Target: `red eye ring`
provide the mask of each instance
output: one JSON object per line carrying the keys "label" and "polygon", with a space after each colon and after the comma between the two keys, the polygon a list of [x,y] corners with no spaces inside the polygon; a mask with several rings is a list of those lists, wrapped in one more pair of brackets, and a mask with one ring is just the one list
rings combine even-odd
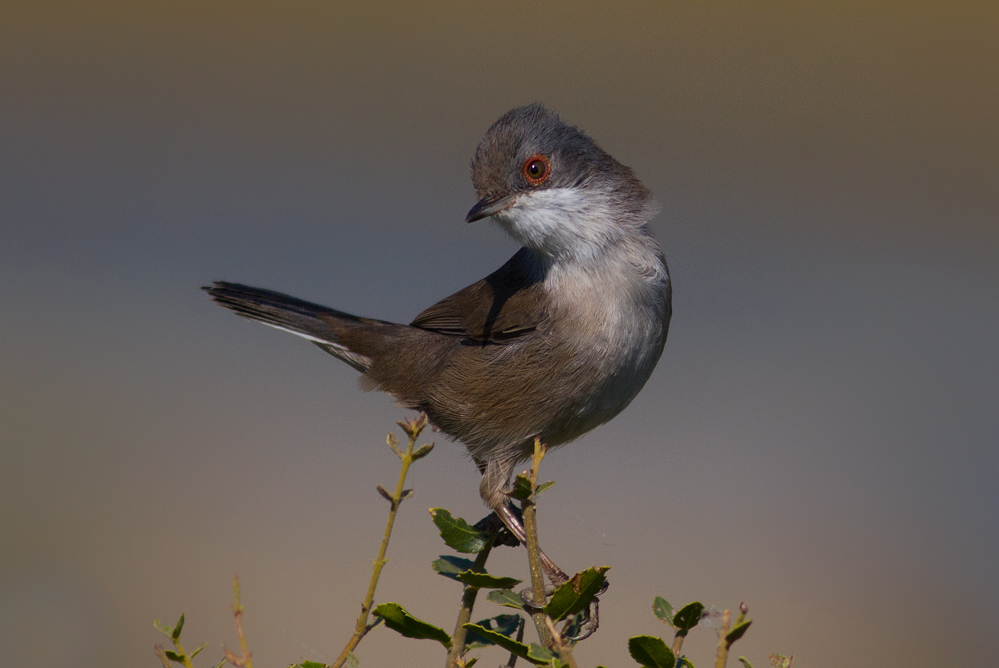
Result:
{"label": "red eye ring", "polygon": [[522,174],[529,183],[536,186],[542,184],[549,178],[551,171],[551,166],[549,158],[542,154],[534,154],[527,159],[523,164],[522,169]]}

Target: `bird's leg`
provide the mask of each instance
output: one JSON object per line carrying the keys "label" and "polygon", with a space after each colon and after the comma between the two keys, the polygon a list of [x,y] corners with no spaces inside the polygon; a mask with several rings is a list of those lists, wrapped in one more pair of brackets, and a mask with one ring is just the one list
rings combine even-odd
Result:
{"label": "bird's leg", "polygon": [[[518,540],[526,546],[526,533],[521,520],[514,511],[510,504],[507,500],[502,506],[493,509],[510,531],[516,536]],[[560,585],[569,580],[569,576],[563,571],[545,554],[543,550],[539,550],[543,568],[550,581],[556,586]]]}
{"label": "bird's leg", "polygon": [[[522,522],[513,509],[508,495],[509,477],[515,463],[490,460],[486,465],[480,487],[480,495],[487,505],[493,510],[503,523],[518,540],[526,546],[526,533]],[[570,577],[556,565],[542,550],[540,554],[543,568],[550,581],[557,586],[567,581]]]}
{"label": "bird's leg", "polygon": [[[514,462],[503,462],[491,459],[482,469],[483,478],[480,484],[480,495],[514,537],[526,546],[526,534],[521,517],[511,503],[509,495],[509,478],[514,466]],[[567,636],[568,640],[576,642],[587,638],[595,632],[599,624],[599,599],[594,598],[581,620],[576,634]],[[571,579],[544,552],[539,550],[543,569],[555,588]],[[531,606],[529,594],[525,590],[522,594],[526,605]],[[598,593],[603,594],[607,585]]]}

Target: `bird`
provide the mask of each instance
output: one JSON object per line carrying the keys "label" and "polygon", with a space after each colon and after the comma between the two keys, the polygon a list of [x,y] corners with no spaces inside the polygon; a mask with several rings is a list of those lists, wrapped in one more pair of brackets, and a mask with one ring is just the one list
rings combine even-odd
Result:
{"label": "bird", "polygon": [[[362,387],[388,392],[404,407],[424,412],[439,431],[464,445],[481,473],[480,497],[517,539],[526,543],[522,521],[511,504],[512,472],[531,456],[536,438],[550,448],[564,445],[618,415],[644,387],[663,353],[672,313],[672,284],[666,260],[648,225],[662,207],[632,171],[603,150],[585,133],[539,102],[509,110],[488,128],[471,161],[471,178],[478,200],[465,217],[466,224],[489,218],[522,246],[508,261],[488,276],[427,308],[408,325],[356,316],[276,292],[221,280],[203,288],[216,303],[240,315],[300,336],[362,373]],[[542,565],[556,585],[568,578],[545,554]]]}

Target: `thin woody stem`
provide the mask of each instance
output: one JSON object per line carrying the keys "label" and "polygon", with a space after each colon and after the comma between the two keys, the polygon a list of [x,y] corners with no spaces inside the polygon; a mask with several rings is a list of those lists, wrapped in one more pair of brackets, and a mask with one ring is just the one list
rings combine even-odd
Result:
{"label": "thin woody stem", "polygon": [[233,611],[239,639],[242,657],[239,664],[245,668],[252,668],[252,663],[251,654],[248,649],[241,621],[243,611],[243,607],[240,602],[240,593],[238,576],[234,576],[233,586],[234,592],[234,600]]}
{"label": "thin woody stem", "polygon": [[538,609],[532,616],[542,645],[549,648],[554,648],[554,638],[545,621],[547,616],[541,609],[546,603],[544,573],[541,558],[541,554],[537,535],[535,493],[539,465],[545,454],[545,447],[541,443],[539,438],[535,438],[534,450],[530,475],[531,487],[532,491],[530,497],[522,502],[523,514],[523,521],[526,537],[526,545],[529,561],[534,602]]}
{"label": "thin woody stem", "polygon": [[183,665],[187,668],[194,668],[190,658],[187,654],[179,639],[174,640],[173,642],[178,654],[183,658]]}
{"label": "thin woody stem", "polygon": [[[459,661],[464,654],[467,629],[463,626],[470,621],[472,612],[479,588],[465,584],[460,609],[446,663],[446,668],[452,668],[460,665]],[[494,530],[489,535],[486,545],[477,555],[471,570],[478,573],[484,572],[485,563],[490,553],[495,539],[498,532]]]}
{"label": "thin woody stem", "polygon": [[724,610],[722,618],[722,622],[718,632],[718,641],[715,668],[725,668],[727,660],[729,645],[726,638],[731,626],[730,610]]}
{"label": "thin woody stem", "polygon": [[[522,644],[525,628],[525,624],[522,617],[520,623],[517,633],[516,641]],[[516,652],[511,652],[508,662],[503,668],[514,668],[516,665],[518,657]]]}
{"label": "thin woody stem", "polygon": [[551,618],[546,616],[545,621],[548,628],[554,639],[554,648],[561,662],[568,668],[578,668],[578,667],[571,653],[571,644],[565,642],[560,633],[558,633]]}
{"label": "thin woody stem", "polygon": [[682,634],[678,631],[674,638],[674,640],[671,649],[674,656],[678,658],[680,657],[680,653],[684,639],[686,634]]}
{"label": "thin woody stem", "polygon": [[170,660],[166,657],[164,647],[160,644],[154,644],[154,652],[161,661],[164,667],[165,668],[171,668]]}
{"label": "thin woody stem", "polygon": [[377,558],[373,561],[373,570],[366,596],[362,605],[361,612],[357,620],[354,632],[337,659],[331,664],[331,668],[341,668],[362,639],[374,626],[367,623],[372,606],[376,587],[383,567],[388,562],[385,557],[396,515],[404,495],[404,486],[409,467],[416,460],[413,456],[416,441],[426,424],[426,416],[422,415],[415,419],[399,423],[408,436],[408,442],[405,452],[397,447],[390,433],[389,444],[399,457],[401,462],[400,472],[394,495],[390,496],[382,492],[390,502],[390,510]]}

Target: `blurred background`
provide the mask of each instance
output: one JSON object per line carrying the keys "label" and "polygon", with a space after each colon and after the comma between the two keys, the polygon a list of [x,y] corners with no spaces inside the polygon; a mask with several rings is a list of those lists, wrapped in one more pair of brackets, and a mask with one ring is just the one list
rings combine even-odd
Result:
{"label": "blurred background", "polygon": [[[481,134],[507,109],[537,100],[550,105],[639,175],[665,207],[652,224],[673,270],[675,312],[664,357],[644,391],[620,417],[546,459],[541,476],[559,483],[541,499],[541,537],[549,554],[566,569],[611,565],[599,632],[575,651],[580,666],[629,666],[626,637],[667,632],[650,614],[653,595],[733,609],[745,600],[755,624],[733,651],[764,667],[771,652],[796,655],[794,666],[983,665],[995,663],[994,620],[999,568],[999,10],[990,3],[416,3],[246,2],[15,2],[0,10],[0,635],[4,666],[156,666],[154,617],[171,623],[185,611],[187,648],[211,640],[204,666],[238,644],[230,611],[232,574],[241,575],[247,637],[258,667],[334,659],[352,631],[388,510],[374,486],[395,484],[398,463],[383,439],[405,413],[383,395],[361,393],[353,370],[295,337],[236,318],[208,301],[198,287],[220,278],[272,288],[363,315],[407,322],[428,305],[494,270],[517,249],[496,226],[462,222],[474,199],[467,166]],[[444,441],[411,472],[415,497],[403,505],[378,596],[452,631],[461,589],[429,569],[443,548],[426,508],[440,505],[473,522],[483,515],[476,472],[459,444]],[[362,666],[443,665],[440,646],[377,629],[358,648]],[[505,549],[490,559],[493,573],[527,577],[524,552]],[[712,663],[713,631],[694,631],[684,648],[696,665]],[[504,611],[480,599],[476,620]],[[485,652],[483,666],[502,663],[504,654]]]}

